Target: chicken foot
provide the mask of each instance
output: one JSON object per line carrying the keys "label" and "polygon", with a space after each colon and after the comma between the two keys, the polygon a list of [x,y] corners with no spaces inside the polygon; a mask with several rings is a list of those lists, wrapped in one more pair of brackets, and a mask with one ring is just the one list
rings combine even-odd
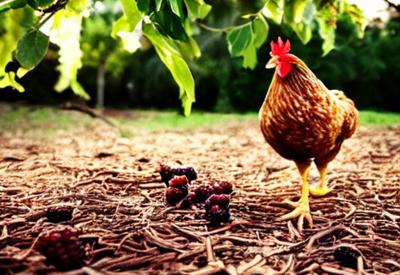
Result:
{"label": "chicken foot", "polygon": [[287,200],[283,201],[295,208],[293,211],[278,218],[277,220],[280,221],[296,218],[298,218],[297,227],[298,230],[301,234],[303,230],[304,219],[306,219],[310,226],[312,227],[313,223],[311,213],[310,215],[309,198],[309,185],[308,178],[310,170],[310,166],[311,162],[301,163],[296,161],[296,164],[301,175],[303,183],[302,188],[301,196],[298,202],[294,202]]}
{"label": "chicken foot", "polygon": [[332,191],[332,190],[333,189],[328,187],[326,182],[325,179],[327,168],[327,164],[317,164],[317,167],[320,174],[320,182],[318,186],[311,186],[309,190],[311,195],[315,197],[320,197],[325,195]]}

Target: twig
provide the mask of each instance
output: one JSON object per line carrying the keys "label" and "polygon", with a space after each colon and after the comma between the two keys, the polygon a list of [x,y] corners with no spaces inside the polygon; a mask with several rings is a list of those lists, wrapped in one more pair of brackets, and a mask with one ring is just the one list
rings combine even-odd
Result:
{"label": "twig", "polygon": [[228,31],[232,29],[234,27],[219,28],[211,27],[205,24],[198,19],[194,21],[195,24],[204,29],[211,32],[217,32],[219,33]]}
{"label": "twig", "polygon": [[287,274],[289,270],[293,267],[294,261],[294,257],[292,253],[289,257],[289,258],[286,264],[280,271],[276,273],[277,275],[286,274]]}
{"label": "twig", "polygon": [[249,261],[251,262],[245,263],[243,264],[238,267],[237,268],[237,272],[238,274],[242,274],[258,265],[263,264],[266,262],[264,258],[260,255],[256,255],[253,260]]}
{"label": "twig", "polygon": [[205,245],[207,254],[207,259],[209,263],[211,262],[215,262],[216,260],[214,252],[212,248],[212,246],[211,237],[206,237],[205,241]]}
{"label": "twig", "polygon": [[199,233],[202,236],[208,236],[212,235],[229,230],[239,225],[245,225],[252,224],[248,221],[242,220],[234,220],[234,221],[227,225],[223,227],[210,231]]}
{"label": "twig", "polygon": [[308,243],[305,248],[308,251],[310,251],[315,241],[319,240],[321,238],[334,232],[338,230],[345,230],[349,232],[351,234],[355,236],[359,237],[359,234],[352,230],[346,227],[341,224],[338,225],[327,229],[314,235],[310,238]]}
{"label": "twig", "polygon": [[94,118],[97,118],[103,121],[109,125],[115,128],[119,128],[116,124],[109,119],[103,115],[84,105],[74,103],[70,102],[67,102],[63,104],[62,108],[66,110],[72,110],[81,112],[86,114]]}
{"label": "twig", "polygon": [[191,238],[195,239],[200,242],[204,242],[204,237],[201,236],[196,233],[189,230],[186,230],[180,227],[173,223],[172,222],[171,226],[173,229]]}

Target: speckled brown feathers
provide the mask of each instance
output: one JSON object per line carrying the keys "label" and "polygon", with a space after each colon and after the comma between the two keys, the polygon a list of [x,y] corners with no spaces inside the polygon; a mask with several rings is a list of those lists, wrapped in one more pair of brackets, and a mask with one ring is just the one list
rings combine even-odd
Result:
{"label": "speckled brown feathers", "polygon": [[356,130],[358,113],[352,101],[345,96],[342,91],[328,90],[325,86],[301,60],[293,55],[292,70],[284,79],[275,73],[266,97],[259,114],[261,130],[267,142],[284,158],[297,161],[305,161],[311,159],[316,161],[328,163],[336,156],[344,139],[349,138]]}

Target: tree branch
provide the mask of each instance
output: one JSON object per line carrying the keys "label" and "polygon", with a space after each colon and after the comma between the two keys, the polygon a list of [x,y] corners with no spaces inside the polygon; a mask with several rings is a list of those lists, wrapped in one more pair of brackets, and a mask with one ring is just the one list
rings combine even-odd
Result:
{"label": "tree branch", "polygon": [[390,7],[394,8],[396,11],[400,13],[400,5],[397,5],[393,3],[389,0],[384,0],[389,6]]}

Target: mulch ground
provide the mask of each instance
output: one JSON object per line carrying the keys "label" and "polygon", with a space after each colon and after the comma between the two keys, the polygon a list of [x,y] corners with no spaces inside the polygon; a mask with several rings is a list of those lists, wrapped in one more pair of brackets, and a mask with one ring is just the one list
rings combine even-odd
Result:
{"label": "mulch ground", "polygon": [[[121,138],[117,131],[102,123],[91,129],[78,128],[68,132],[59,132],[55,137],[44,140],[25,137],[23,132],[0,132],[0,273],[40,274],[57,273],[56,268],[46,262],[45,257],[36,250],[34,243],[40,233],[60,225],[49,222],[45,216],[47,208],[56,205],[71,205],[74,209],[72,220],[61,223],[61,226],[72,226],[78,230],[86,248],[85,264],[81,269],[69,271],[68,274],[319,274],[400,274],[400,128],[360,128],[355,137],[345,143],[339,155],[330,165],[328,173],[328,184],[335,187],[334,192],[324,198],[311,198],[311,209],[314,221],[313,228],[306,227],[302,236],[296,229],[296,221],[276,222],[276,218],[290,211],[282,202],[285,198],[296,199],[300,192],[300,178],[294,164],[278,156],[263,140],[256,122],[245,122],[204,129],[157,132],[137,130],[131,138]],[[205,219],[203,205],[195,205],[191,210],[167,206],[164,199],[165,187],[157,171],[160,163],[193,165],[200,176],[191,187],[215,180],[227,180],[233,184],[235,193],[231,200],[231,222],[211,227]],[[342,245],[360,253],[357,270],[341,266],[334,258],[334,251]],[[313,183],[318,181],[313,172]]]}

